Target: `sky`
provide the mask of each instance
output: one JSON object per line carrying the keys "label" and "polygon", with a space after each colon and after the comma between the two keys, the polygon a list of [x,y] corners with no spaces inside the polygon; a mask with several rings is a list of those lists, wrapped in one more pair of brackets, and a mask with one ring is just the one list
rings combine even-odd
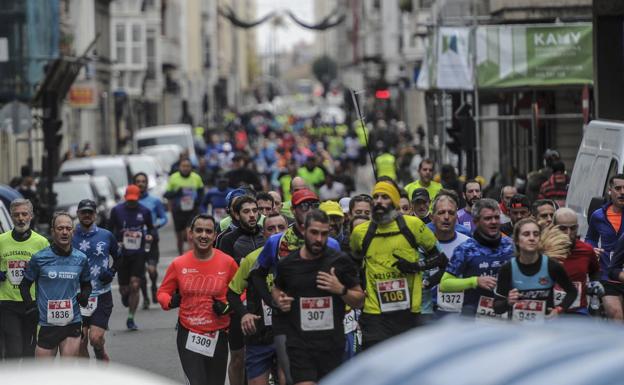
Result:
{"label": "sky", "polygon": [[[313,0],[256,0],[257,12],[257,18],[260,18],[272,11],[278,11],[288,9],[292,11],[298,19],[308,23],[314,23],[314,17]],[[277,45],[280,51],[288,50],[300,41],[313,42],[315,33],[296,24],[286,15],[284,15],[285,27],[277,28],[275,33]],[[270,20],[256,27],[257,41],[261,52],[267,52],[270,38],[271,40],[272,30]]]}

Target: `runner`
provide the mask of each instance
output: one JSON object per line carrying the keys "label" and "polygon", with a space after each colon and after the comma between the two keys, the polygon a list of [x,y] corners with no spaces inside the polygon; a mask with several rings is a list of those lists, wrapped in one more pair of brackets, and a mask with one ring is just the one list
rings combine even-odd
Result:
{"label": "runner", "polygon": [[[352,254],[363,258],[367,295],[359,323],[362,331],[363,348],[368,349],[376,344],[421,324],[420,315],[421,309],[422,271],[438,266],[440,256],[436,247],[437,242],[433,234],[420,219],[410,216],[402,216],[397,211],[399,203],[399,191],[395,184],[384,181],[376,183],[373,191],[374,207],[372,220],[354,228],[350,242]],[[416,251],[420,248],[424,251],[424,258]]]}
{"label": "runner", "polygon": [[353,196],[349,202],[349,217],[351,218],[355,216],[367,216],[370,220],[373,205],[373,201],[372,197],[366,194],[361,194],[359,195]]}
{"label": "runner", "polygon": [[541,229],[545,229],[551,226],[555,212],[558,208],[555,202],[549,199],[541,199],[534,202],[532,206],[532,215],[537,221]]}
{"label": "runner", "polygon": [[125,201],[112,208],[108,227],[122,245],[119,252],[123,258],[119,268],[119,274],[118,279],[123,305],[130,309],[126,323],[128,330],[138,330],[134,317],[139,302],[141,281],[145,276],[145,261],[148,253],[146,251],[153,240],[153,235],[154,230],[152,217],[149,209],[139,204],[140,190],[136,185],[130,185],[126,188]]}
{"label": "runner", "polygon": [[[228,302],[241,320],[242,331],[245,336],[245,366],[249,385],[269,385],[269,375],[276,357],[275,348],[273,344],[272,323],[272,309],[271,304],[266,304],[260,297],[259,293],[253,290],[253,286],[248,285],[250,272],[263,248],[261,247],[250,253],[241,260],[239,269],[229,285],[227,296]],[[272,235],[283,232],[287,229],[287,220],[282,214],[271,214],[264,220],[263,235],[267,239]],[[273,279],[273,274],[269,273],[267,280],[268,290],[272,289]],[[246,305],[242,302],[240,296],[247,290]],[[285,378],[282,370],[280,370],[280,383],[285,384]]]}
{"label": "runner", "polygon": [[591,215],[585,241],[594,247],[600,255],[601,282],[606,290],[603,299],[603,304],[608,318],[620,321],[624,320],[624,310],[622,304],[624,297],[624,284],[620,281],[609,278],[609,266],[621,258],[622,251],[618,251],[618,257],[614,256],[616,249],[622,250],[624,246],[619,240],[624,230],[623,222],[624,214],[624,174],[618,174],[611,177],[608,182],[609,202],[593,212]]}
{"label": "runner", "polygon": [[[73,221],[71,216],[65,212],[55,212],[51,222],[52,245],[33,255],[27,267],[24,271],[24,275],[19,287],[28,314],[39,310],[39,328],[35,353],[36,358],[52,357],[56,356],[58,350],[63,357],[78,356],[80,347],[81,325],[81,315],[79,306],[86,307],[91,291],[91,280],[87,258],[84,253],[72,247]],[[32,283],[36,283],[36,302],[33,301],[30,291]]]}
{"label": "runner", "polygon": [[[109,357],[104,348],[105,341],[104,337],[112,311],[113,305],[111,290],[111,283],[121,261],[118,255],[118,246],[117,241],[111,232],[95,225],[96,211],[96,202],[87,199],[79,202],[77,211],[79,223],[76,227],[72,240],[72,247],[83,252],[87,257],[90,270],[92,291],[90,296],[88,306],[80,309],[82,317],[82,336],[80,350],[80,355],[89,358],[88,345],[89,341],[93,348],[96,359],[100,360],[109,361]],[[113,261],[112,266],[110,260],[111,256]]]}
{"label": "runner", "polygon": [[177,241],[178,254],[182,254],[183,252],[187,228],[190,221],[197,213],[203,196],[203,190],[204,186],[201,177],[192,170],[192,162],[187,158],[180,160],[179,171],[174,172],[169,178],[166,190],[165,196],[169,201],[169,210],[172,214]]}
{"label": "runner", "polygon": [[[441,250],[446,256],[453,257],[454,251],[457,247],[470,238],[456,230],[457,216],[457,202],[449,195],[439,194],[434,201],[433,205],[432,218],[433,231]],[[438,290],[438,284],[445,269],[440,269],[431,273],[433,273],[424,287],[431,287],[430,294],[423,289],[423,304],[427,295],[432,298],[434,306],[434,314],[443,315],[450,313],[457,313],[461,312],[464,294],[462,290],[455,293],[443,293]]]}
{"label": "runner", "polygon": [[477,200],[481,199],[481,185],[478,181],[474,179],[470,179],[464,183],[463,188],[463,197],[466,202],[466,206],[457,212],[457,222],[470,230],[471,234],[474,229],[474,225],[473,216],[471,212],[474,205]]}
{"label": "runner", "polygon": [[501,225],[501,232],[508,236],[512,236],[514,227],[516,223],[522,219],[527,218],[531,215],[531,203],[525,195],[521,194],[515,194],[511,199],[509,204],[509,208],[510,222]]}
{"label": "runner", "polygon": [[[539,242],[541,230],[537,222],[532,218],[525,218],[517,222],[514,229],[513,240],[518,254],[499,269],[495,294],[500,297],[494,302],[494,309],[497,314],[510,313],[512,321],[521,322],[544,322],[546,318],[551,318],[563,313],[571,307],[578,294],[575,286],[569,278],[561,264],[541,253]],[[559,305],[555,306],[553,300],[555,283],[566,292]]]}
{"label": "runner", "polygon": [[413,201],[413,194],[414,190],[421,188],[425,188],[428,192],[430,201],[434,200],[438,193],[442,188],[441,184],[433,180],[433,178],[435,167],[435,163],[430,159],[423,159],[420,163],[418,167],[419,179],[405,186],[405,190],[407,191],[409,195],[411,200]]}
{"label": "runner", "polygon": [[[567,311],[568,314],[574,314],[589,315],[587,299],[587,295],[595,295],[601,298],[605,293],[604,288],[599,281],[600,277],[600,267],[592,246],[580,240],[578,236],[578,219],[576,213],[572,210],[568,208],[560,208],[555,212],[554,221],[554,226],[561,231],[567,234],[571,242],[571,248],[567,257],[562,260],[557,260],[562,263],[567,274],[577,288],[578,295],[573,303]],[[562,289],[555,285],[554,300],[554,306],[560,305],[564,293]]]}
{"label": "runner", "polygon": [[173,261],[168,268],[157,294],[159,303],[164,310],[169,310],[180,306],[177,336],[177,347],[180,359],[187,381],[190,385],[221,385],[225,384],[228,355],[227,337],[230,318],[228,314],[216,313],[213,307],[215,299],[225,301],[228,282],[233,278],[237,269],[236,263],[231,257],[212,247],[216,235],[215,230],[216,224],[214,218],[201,213],[191,221],[188,236],[193,248]]}
{"label": "runner", "polygon": [[412,206],[409,199],[407,192],[403,189],[401,189],[400,192],[400,199],[399,212],[403,215],[412,215]]}
{"label": "runner", "polygon": [[[168,223],[168,219],[165,207],[159,198],[148,193],[148,176],[141,172],[136,174],[133,179],[134,184],[138,186],[141,193],[139,203],[149,209],[152,217],[154,229],[150,250],[146,250],[147,271],[151,281],[151,293],[153,303],[157,303],[156,295],[158,272],[157,267],[159,260],[159,242],[158,229],[162,228]],[[141,290],[143,294],[144,302],[143,309],[149,308],[149,299],[147,295],[147,280],[142,276],[141,285]]]}
{"label": "runner", "polygon": [[464,292],[464,299],[461,313],[466,316],[481,318],[487,318],[496,317],[493,307],[494,303],[494,295],[493,290],[496,286],[498,270],[502,265],[513,257],[514,247],[512,240],[501,233],[500,228],[500,209],[498,203],[492,199],[485,198],[476,202],[472,210],[475,225],[474,238],[469,239],[456,247],[438,289],[443,293],[451,293]]}
{"label": "runner", "polygon": [[[33,255],[39,251],[49,246],[48,241],[42,236],[31,229],[31,222],[33,218],[33,205],[28,199],[14,199],[10,205],[10,212],[14,225],[13,230],[0,234],[0,341],[4,341],[4,354],[0,353],[0,358],[8,359],[34,356],[36,341],[36,331],[38,316],[36,310],[31,314],[26,313],[26,308],[20,294],[19,285],[22,280],[24,270]],[[32,288],[31,295],[34,299],[36,289]]]}
{"label": "runner", "polygon": [[412,207],[413,215],[417,217],[422,220],[425,224],[429,223],[431,220],[429,216],[431,202],[428,191],[424,188],[418,188],[412,191]]}
{"label": "runner", "polygon": [[356,267],[346,255],[326,247],[329,234],[329,220],[326,214],[318,210],[314,210],[306,216],[304,233],[305,245],[300,249],[293,251],[278,264],[274,288],[272,294],[274,300],[286,317],[287,349],[291,365],[291,375],[295,384],[314,384],[342,363],[344,347],[344,335],[343,320],[345,313],[345,304],[354,307],[362,307],[365,295],[360,285]]}

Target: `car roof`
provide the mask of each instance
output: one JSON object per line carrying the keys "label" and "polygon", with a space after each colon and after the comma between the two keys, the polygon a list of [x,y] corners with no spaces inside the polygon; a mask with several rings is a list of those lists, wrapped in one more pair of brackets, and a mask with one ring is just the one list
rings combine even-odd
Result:
{"label": "car roof", "polygon": [[99,166],[107,166],[116,165],[120,166],[125,167],[125,162],[123,157],[119,156],[111,156],[102,155],[98,156],[89,157],[81,158],[75,158],[67,160],[61,164],[61,170],[72,169],[92,168],[96,168]]}
{"label": "car roof", "polygon": [[139,129],[135,134],[135,138],[139,139],[143,137],[153,137],[155,132],[159,135],[170,135],[184,133],[192,133],[190,125],[180,124],[178,125],[171,125],[159,126],[147,127]]}

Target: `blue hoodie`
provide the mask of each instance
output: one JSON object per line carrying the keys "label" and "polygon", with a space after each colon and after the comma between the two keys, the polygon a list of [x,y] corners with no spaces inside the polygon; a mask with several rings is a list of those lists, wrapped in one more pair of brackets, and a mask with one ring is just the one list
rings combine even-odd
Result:
{"label": "blue hoodie", "polygon": [[[611,261],[612,253],[615,249],[624,228],[624,226],[620,226],[620,229],[614,229],[607,217],[607,210],[613,204],[609,202],[593,212],[590,218],[589,225],[585,241],[594,247],[601,247],[604,251],[600,258],[601,280],[608,280],[608,269]],[[622,215],[622,224],[624,224],[624,209]]]}
{"label": "blue hoodie", "polygon": [[139,199],[139,203],[149,209],[151,213],[154,224],[155,229],[158,229],[164,226],[168,223],[168,219],[166,211],[164,205],[160,199],[147,193],[143,193]]}

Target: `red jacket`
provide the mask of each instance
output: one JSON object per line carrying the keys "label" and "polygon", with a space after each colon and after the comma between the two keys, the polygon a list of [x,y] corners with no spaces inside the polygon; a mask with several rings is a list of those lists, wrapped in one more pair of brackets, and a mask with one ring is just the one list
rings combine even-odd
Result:
{"label": "red jacket", "polygon": [[565,202],[567,195],[567,191],[569,183],[569,178],[566,174],[559,172],[552,174],[548,180],[541,185],[539,194],[537,199],[550,199],[555,201],[561,207],[565,206]]}

